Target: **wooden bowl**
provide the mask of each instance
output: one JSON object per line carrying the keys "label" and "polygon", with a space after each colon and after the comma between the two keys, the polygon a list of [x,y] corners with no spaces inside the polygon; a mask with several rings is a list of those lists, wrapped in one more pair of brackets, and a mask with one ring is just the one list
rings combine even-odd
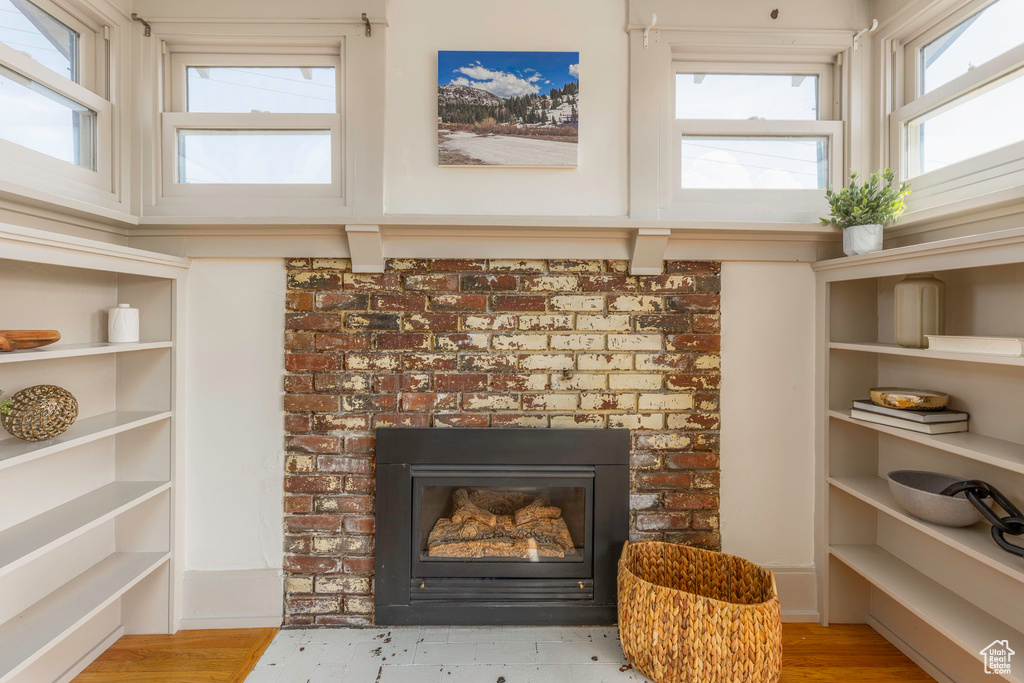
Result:
{"label": "wooden bowl", "polygon": [[61,336],[58,330],[0,330],[0,352],[7,352],[44,346],[60,340]]}
{"label": "wooden bowl", "polygon": [[870,389],[870,400],[877,405],[898,410],[931,411],[943,410],[949,406],[950,398],[948,394],[927,390],[891,387],[878,387]]}

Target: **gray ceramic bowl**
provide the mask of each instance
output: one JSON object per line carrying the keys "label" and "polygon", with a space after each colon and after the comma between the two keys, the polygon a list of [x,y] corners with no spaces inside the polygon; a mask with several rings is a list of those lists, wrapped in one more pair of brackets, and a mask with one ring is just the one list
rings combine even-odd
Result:
{"label": "gray ceramic bowl", "polygon": [[982,516],[962,492],[953,496],[941,495],[941,491],[950,485],[964,479],[934,472],[910,470],[897,470],[889,472],[888,477],[890,490],[900,506],[913,515],[927,521],[942,525],[956,527],[969,526],[983,520]]}

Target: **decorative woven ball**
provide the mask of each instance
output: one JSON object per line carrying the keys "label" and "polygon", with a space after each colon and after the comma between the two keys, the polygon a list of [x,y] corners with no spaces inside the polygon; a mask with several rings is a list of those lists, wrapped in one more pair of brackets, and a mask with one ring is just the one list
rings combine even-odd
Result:
{"label": "decorative woven ball", "polygon": [[40,441],[56,437],[66,431],[75,421],[78,415],[78,403],[74,396],[63,388],[52,385],[37,385],[22,390],[13,395],[11,409],[9,413],[0,413],[0,424],[13,436],[28,441]]}

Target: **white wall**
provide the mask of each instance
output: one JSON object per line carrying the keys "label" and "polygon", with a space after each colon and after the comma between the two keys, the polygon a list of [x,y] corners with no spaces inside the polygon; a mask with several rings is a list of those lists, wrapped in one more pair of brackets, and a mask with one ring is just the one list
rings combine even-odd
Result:
{"label": "white wall", "polygon": [[767,566],[783,568],[778,577],[785,610],[794,613],[814,612],[814,471],[814,276],[808,264],[737,262],[722,264],[722,369],[721,494],[720,515],[724,552],[741,555]]}
{"label": "white wall", "polygon": [[208,627],[227,626],[231,623],[208,621],[226,616],[265,617],[280,615],[280,571],[283,553],[283,410],[285,266],[283,259],[209,260],[193,260],[188,282],[187,382],[186,569],[184,616],[188,627],[198,620]]}
{"label": "white wall", "polygon": [[[625,215],[627,208],[627,42],[624,0],[519,0],[515,3],[502,0],[388,0],[388,101],[386,117],[386,211],[399,214],[444,213],[450,214]],[[440,168],[437,163],[436,118],[437,50],[580,51],[581,73],[579,169]]]}

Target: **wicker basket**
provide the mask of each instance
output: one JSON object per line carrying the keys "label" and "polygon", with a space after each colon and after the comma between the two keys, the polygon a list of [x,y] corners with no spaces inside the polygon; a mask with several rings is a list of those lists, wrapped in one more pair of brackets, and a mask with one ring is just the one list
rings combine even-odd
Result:
{"label": "wicker basket", "polygon": [[618,615],[620,636],[625,657],[636,669],[659,683],[757,683],[778,681],[781,663],[781,614],[773,572],[735,556],[670,543],[652,542],[625,543],[618,567]]}

